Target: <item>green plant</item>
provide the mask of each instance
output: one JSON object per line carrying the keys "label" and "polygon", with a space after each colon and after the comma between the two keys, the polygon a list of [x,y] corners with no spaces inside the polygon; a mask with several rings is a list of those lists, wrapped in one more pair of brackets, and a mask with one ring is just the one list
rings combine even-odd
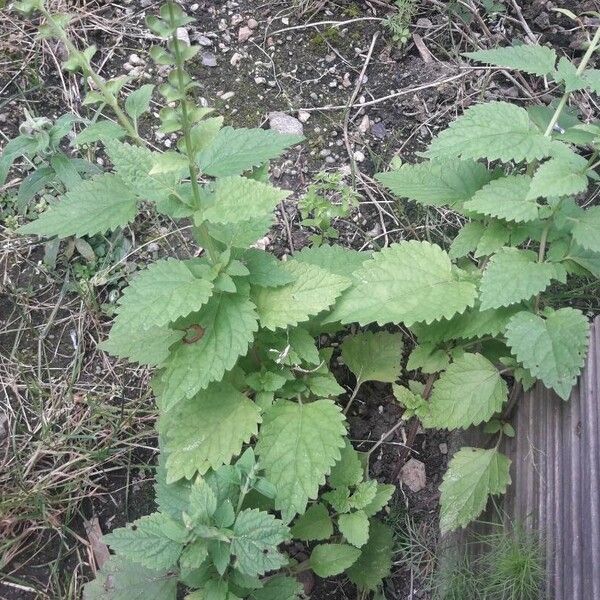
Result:
{"label": "green plant", "polygon": [[[157,367],[152,387],[158,401],[161,460],[157,475],[158,511],[106,537],[118,555],[86,589],[86,598],[129,598],[133,589],[148,598],[174,599],[178,580],[193,590],[187,598],[294,598],[300,592],[293,575],[308,567],[325,576],[345,573],[363,590],[374,589],[390,567],[391,531],[372,515],[389,500],[390,488],[368,479],[368,459],[381,440],[362,458],[347,442],[344,414],[334,400],[345,392],[328,368],[334,349],[316,345],[323,332],[339,332],[346,324],[404,324],[419,341],[408,357],[407,370],[414,372],[406,386],[393,385],[398,401],[425,426],[451,429],[491,422],[499,437],[512,433],[502,412],[509,392],[503,374],[529,385],[538,379],[566,399],[585,359],[588,321],[579,310],[550,305],[545,291],[553,280],[565,283],[570,272],[598,275],[598,208],[581,209],[570,196],[585,190],[596,169],[598,126],[559,121],[572,89],[600,87],[598,71],[585,69],[600,39],[599,30],[578,68],[541,46],[508,48],[470,54],[471,58],[553,77],[567,91],[555,108],[524,109],[501,101],[471,107],[432,142],[425,162],[379,175],[380,180],[399,195],[429,205],[447,204],[470,219],[447,251],[426,241],[404,241],[372,254],[325,245],[302,250],[285,263],[249,246],[269,229],[273,210],[287,194],[268,184],[268,161],[301,139],[262,130],[232,129],[192,101],[195,84],[184,68],[197,51],[177,38],[176,30],[190,21],[176,4],[168,3],[147,24],[167,45],[150,50],[156,62],[174,67],[159,92],[168,104],[160,113],[162,131],[180,133],[177,150],[161,153],[148,150],[135,125],[148,110],[149,88],[134,91],[120,108],[118,83],[103,81],[92,68],[94,49],[76,50],[65,32],[68,17],[49,15],[40,0],[28,0],[18,6],[39,9],[46,20],[42,32],[60,37],[70,52],[65,67],[80,70],[95,83],[90,98],[116,117],[118,126],[94,125],[113,169],[83,181],[34,221],[20,228],[22,233],[61,237],[91,235],[124,226],[134,219],[139,202],[147,201],[174,219],[189,218],[204,255],[191,260],[162,259],[140,272],[122,294],[106,349],[114,355]],[[441,489],[441,529],[445,531],[464,526],[482,512],[490,495],[502,493],[509,482],[509,459],[498,452],[498,442],[489,449],[463,448],[453,457]],[[397,382],[401,374],[402,334],[368,331],[343,342],[342,357],[356,378],[356,389],[365,381]],[[295,529],[313,519],[337,525],[338,533],[314,546],[307,562],[296,564],[283,553]],[[360,479],[357,465],[365,463]]]}
{"label": "green plant", "polygon": [[314,182],[309,185],[306,193],[299,202],[299,206],[302,218],[301,225],[316,229],[317,233],[311,235],[310,239],[313,245],[318,246],[329,240],[333,240],[339,238],[339,233],[332,225],[334,220],[347,218],[353,209],[357,207],[359,202],[359,194],[352,188],[344,183],[342,174],[338,173],[319,172],[315,175]]}
{"label": "green plant", "polygon": [[[344,573],[363,591],[376,588],[391,567],[391,531],[375,517],[391,497],[394,488],[370,479],[359,455],[347,440],[344,414],[332,399],[345,392],[328,369],[333,349],[316,346],[315,338],[324,328],[320,320],[352,281],[349,274],[370,255],[327,246],[306,250],[284,263],[250,246],[271,228],[274,209],[288,193],[270,186],[267,162],[302,139],[259,129],[234,129],[193,102],[194,83],[184,66],[198,51],[177,38],[177,30],[191,21],[176,4],[168,2],[157,15],[148,17],[148,27],[167,44],[150,49],[154,61],[172,67],[167,82],[157,89],[167,105],[160,111],[161,131],[181,135],[176,150],[161,153],[149,149],[138,131],[137,120],[147,118],[154,87],[145,86],[129,94],[121,105],[124,80],[103,81],[93,69],[94,47],[79,51],[66,34],[69,16],[49,13],[41,0],[16,3],[23,12],[42,12],[41,34],[61,39],[69,53],[64,68],[81,71],[94,85],[84,100],[117,122],[100,117],[83,127],[75,139],[88,139],[90,153],[101,147],[111,167],[66,189],[57,203],[45,206],[38,218],[20,227],[20,233],[80,241],[84,236],[90,248],[98,235],[121,228],[134,221],[140,202],[152,203],[157,211],[175,219],[191,219],[194,237],[205,253],[198,259],[161,259],[136,274],[119,299],[111,334],[101,347],[117,356],[158,368],[152,384],[159,408],[160,461],[155,479],[158,511],[104,537],[116,554],[85,589],[85,598],[174,598],[179,582],[191,590],[186,598],[297,598],[301,589],[294,575],[309,568],[324,577]],[[309,560],[298,564],[284,552],[294,532],[312,547]],[[311,518],[329,534],[311,533]],[[400,364],[400,343],[391,359]],[[11,162],[12,150],[1,159]],[[324,484],[329,491],[317,497]]]}
{"label": "green plant", "polygon": [[385,28],[388,30],[394,43],[402,48],[408,41],[410,37],[410,32],[409,27],[417,10],[417,3],[413,0],[395,0],[394,5],[395,10],[393,14],[385,19],[383,23]]}

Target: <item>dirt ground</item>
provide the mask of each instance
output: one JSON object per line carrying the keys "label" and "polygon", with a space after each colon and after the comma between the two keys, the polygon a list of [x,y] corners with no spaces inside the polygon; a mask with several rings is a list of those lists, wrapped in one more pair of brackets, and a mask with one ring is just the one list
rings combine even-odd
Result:
{"label": "dirt ground", "polygon": [[[199,82],[198,101],[214,108],[233,126],[268,127],[270,112],[280,111],[300,120],[307,141],[272,167],[274,183],[293,190],[267,240],[267,248],[281,257],[307,245],[310,232],[300,224],[298,201],[318,171],[342,172],[361,195],[360,207],[348,218],[336,221],[340,243],[358,249],[381,247],[403,238],[428,239],[445,245],[460,221],[453,212],[397,204],[371,178],[395,157],[412,162],[431,138],[465,107],[482,98],[547,103],[554,97],[553,85],[496,70],[470,67],[459,53],[519,41],[552,43],[559,53],[576,59],[586,49],[581,24],[552,9],[562,4],[577,14],[599,8],[596,2],[505,1],[487,2],[423,0],[416,3],[405,44],[394,39],[383,20],[395,12],[387,1],[187,0],[181,4],[197,20],[186,28],[191,41],[203,46],[190,70]],[[93,548],[84,522],[96,518],[102,532],[147,512],[152,505],[152,470],[155,444],[153,403],[148,390],[149,371],[115,361],[96,347],[109,330],[113,299],[136,266],[164,255],[190,256],[193,250],[185,229],[149,210],[140,216],[101,265],[90,266],[76,247],[53,248],[15,235],[8,219],[24,219],[12,210],[10,195],[23,175],[22,167],[13,171],[0,195],[0,488],[6,491],[0,507],[0,599],[76,599],[93,570]],[[438,487],[447,464],[448,442],[443,434],[418,434],[410,453],[404,450],[407,430],[400,428],[372,459],[371,476],[399,485],[390,516],[400,540],[416,534],[425,549],[415,562],[398,547],[392,575],[385,583],[386,599],[430,598],[426,588],[436,544]],[[36,40],[34,25],[0,11],[0,147],[17,133],[24,110],[53,119],[70,110],[86,116],[81,78],[56,71],[65,51],[56,42]],[[152,42],[143,21],[161,3],[152,1],[53,0],[50,4],[79,14],[72,32],[80,45],[95,43],[100,50],[95,60],[106,78],[128,73],[137,83],[158,82],[165,74],[146,57]],[[351,435],[358,449],[367,449],[397,422],[403,412],[393,401],[389,386],[363,386],[349,418]],[[409,455],[425,463],[427,486],[414,494],[398,479],[399,468]],[[356,591],[343,581],[317,582],[310,596],[314,600],[356,598]],[[159,148],[171,147],[175,140],[158,132],[156,118],[143,123],[144,133]],[[585,118],[598,112],[593,99],[578,105]],[[352,378],[340,368],[340,380],[351,389]]]}

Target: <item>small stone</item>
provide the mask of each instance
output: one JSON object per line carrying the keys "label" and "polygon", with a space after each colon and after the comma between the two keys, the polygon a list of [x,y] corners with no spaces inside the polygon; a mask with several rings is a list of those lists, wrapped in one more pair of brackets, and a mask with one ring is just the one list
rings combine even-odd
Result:
{"label": "small stone", "polygon": [[385,126],[383,122],[380,122],[373,124],[371,128],[371,134],[378,139],[384,139],[387,135],[387,131]]}
{"label": "small stone", "polygon": [[235,96],[235,92],[231,91],[227,92],[226,92],[220,95],[220,98],[225,101],[226,101],[234,97]]}
{"label": "small stone", "polygon": [[253,30],[246,26],[242,26],[238,31],[238,41],[239,43],[243,43],[247,41],[253,34]]}
{"label": "small stone", "polygon": [[191,45],[190,39],[189,36],[187,29],[184,27],[179,27],[176,31],[176,35],[177,39],[183,42],[189,46]]}
{"label": "small stone", "polygon": [[359,150],[358,150],[354,152],[353,156],[355,161],[358,162],[362,162],[365,160],[365,156],[363,152]]}
{"label": "small stone", "polygon": [[204,66],[211,67],[211,68],[217,66],[217,60],[216,55],[210,52],[206,52],[202,54],[201,61]]}
{"label": "small stone", "polygon": [[268,114],[270,128],[280,133],[284,134],[303,135],[303,125],[299,120],[292,116],[279,111],[275,111]]}
{"label": "small stone", "polygon": [[241,14],[236,14],[232,16],[231,21],[231,26],[234,27],[237,25],[239,25],[243,20],[243,18]]}
{"label": "small stone", "polygon": [[330,53],[326,55],[325,58],[326,63],[331,63],[335,61],[336,59],[337,58],[335,53]]}
{"label": "small stone", "polygon": [[211,39],[204,35],[198,35],[196,39],[197,43],[201,46],[205,47],[209,47],[213,45],[213,43]]}
{"label": "small stone", "polygon": [[144,61],[136,54],[134,53],[129,56],[129,60],[128,62],[133,65],[140,65],[144,64]]}
{"label": "small stone", "polygon": [[426,487],[427,481],[424,463],[413,458],[412,458],[401,468],[401,480],[412,492],[417,493]]}
{"label": "small stone", "polygon": [[324,157],[331,155],[331,150],[329,149],[324,149],[319,152],[319,156]]}
{"label": "small stone", "polygon": [[439,445],[439,449],[441,454],[446,455],[448,452],[448,445],[445,443],[440,443]]}
{"label": "small stone", "polygon": [[266,82],[266,78],[257,76],[254,79],[255,84],[259,85],[261,84],[265,84]]}
{"label": "small stone", "polygon": [[285,26],[289,25],[290,21],[288,17],[282,17],[281,20],[282,24],[287,25]]}
{"label": "small stone", "polygon": [[129,63],[127,62],[123,64],[123,68],[126,72],[130,72],[134,67]]}
{"label": "small stone", "polygon": [[342,86],[345,88],[351,87],[352,83],[350,79],[350,75],[349,73],[345,73],[342,80]]}
{"label": "small stone", "polygon": [[254,18],[250,18],[249,20],[248,18],[247,24],[248,28],[249,28],[253,30],[257,28],[258,27],[258,23]]}
{"label": "small stone", "polygon": [[235,67],[236,65],[237,67],[243,58],[243,56],[241,53],[237,52],[235,53],[234,53],[230,59],[230,64]]}
{"label": "small stone", "polygon": [[266,236],[258,240],[250,247],[255,248],[256,248],[260,250],[266,250],[269,245],[271,241],[269,236]]}
{"label": "small stone", "polygon": [[298,119],[299,119],[301,123],[305,123],[309,120],[311,116],[310,112],[309,112],[302,110],[298,111]]}
{"label": "small stone", "polygon": [[191,11],[195,11],[198,10],[199,6],[199,4],[197,3],[195,3],[191,5],[190,8]]}
{"label": "small stone", "polygon": [[360,132],[364,134],[368,131],[371,125],[370,118],[366,115],[364,115],[358,127],[359,132]]}
{"label": "small stone", "polygon": [[433,24],[431,20],[427,18],[419,18],[416,22],[415,27],[420,28],[426,29],[430,28],[434,25]]}

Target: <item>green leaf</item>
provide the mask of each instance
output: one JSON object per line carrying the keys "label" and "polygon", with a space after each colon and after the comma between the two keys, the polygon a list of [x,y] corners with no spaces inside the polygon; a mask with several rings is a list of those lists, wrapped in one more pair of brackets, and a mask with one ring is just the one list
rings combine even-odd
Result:
{"label": "green leaf", "polygon": [[481,310],[485,311],[489,309],[507,306],[529,299],[547,288],[553,278],[564,282],[565,278],[564,268],[548,263],[538,263],[535,253],[513,248],[504,248],[491,258],[483,274],[480,287]]}
{"label": "green leaf", "polygon": [[170,173],[174,172],[183,174],[189,169],[189,162],[186,156],[176,151],[168,151],[159,154],[155,157],[153,165],[148,174],[150,176],[154,176],[166,173]]}
{"label": "green leaf", "polygon": [[359,269],[372,255],[370,252],[361,252],[339,246],[333,246],[324,244],[320,246],[306,247],[294,255],[294,260],[317,266],[333,274],[345,277],[351,277],[355,271]]}
{"label": "green leaf", "polygon": [[275,288],[261,288],[257,287],[253,289],[253,300],[256,305],[262,327],[273,330],[297,324],[330,307],[339,296],[350,284],[349,279],[328,272],[316,266],[306,263],[291,260],[281,264],[281,270],[295,278],[293,282],[287,285]]}
{"label": "green leaf", "polygon": [[363,478],[363,467],[359,456],[357,452],[347,439],[346,444],[342,450],[340,459],[333,467],[329,479],[330,485],[334,487],[353,486],[361,482]]}
{"label": "green leaf", "polygon": [[177,573],[172,571],[159,571],[148,569],[142,566],[119,557],[112,556],[102,567],[94,580],[84,585],[83,600],[175,600],[177,589]]}
{"label": "green leaf", "polygon": [[404,409],[402,416],[402,420],[406,421],[414,416],[418,417],[422,421],[427,418],[429,410],[429,403],[424,400],[422,396],[412,391],[406,387],[395,384],[393,384],[392,387],[395,399]]}
{"label": "green leaf", "polygon": [[431,374],[445,369],[449,362],[448,354],[444,350],[438,349],[432,344],[420,344],[413,349],[408,359],[406,370],[420,370],[424,373]]}
{"label": "green leaf", "polygon": [[586,190],[588,185],[588,179],[585,174],[586,162],[582,157],[578,157],[583,161],[569,161],[558,158],[549,160],[542,164],[536,171],[531,182],[531,186],[527,198],[530,200],[540,197],[558,197],[577,194]]}
{"label": "green leaf", "polygon": [[473,283],[459,280],[446,253],[439,247],[427,242],[405,241],[386,248],[374,255],[355,275],[357,283],[346,292],[337,303],[327,321],[349,323],[356,321],[363,325],[376,321],[380,324],[402,322],[409,326],[418,321],[430,322],[443,317],[448,318],[474,304],[476,289]]}
{"label": "green leaf", "polygon": [[288,196],[290,192],[276,188],[268,184],[239,176],[230,176],[217,179],[213,186],[214,192],[212,198],[214,202],[203,211],[203,216],[211,222],[227,224],[240,222],[256,217],[262,213],[270,213],[284,199]]}
{"label": "green leaf", "polygon": [[249,249],[244,254],[241,260],[246,266],[250,272],[247,280],[252,284],[263,287],[277,287],[288,284],[294,281],[294,276],[280,267],[282,263],[269,253],[255,249]]}
{"label": "green leaf", "polygon": [[440,487],[441,495],[440,526],[442,534],[465,526],[480,515],[485,508],[489,496],[504,493],[511,480],[509,473],[511,461],[495,449],[484,449],[463,447],[452,457]]}
{"label": "green leaf", "polygon": [[576,243],[584,249],[594,252],[600,252],[600,207],[587,208],[576,221],[572,231],[573,238]]}
{"label": "green leaf", "polygon": [[191,523],[195,525],[199,523],[206,525],[210,525],[212,517],[217,509],[217,499],[210,485],[199,476],[190,487],[189,502],[187,513]]}
{"label": "green leaf", "polygon": [[106,152],[116,172],[129,188],[142,199],[158,202],[167,199],[169,195],[178,193],[177,186],[180,176],[175,172],[161,173],[154,175],[149,174],[158,159],[159,153],[153,152],[149,149],[113,140],[105,142]]}
{"label": "green leaf", "polygon": [[348,570],[347,574],[350,580],[361,589],[372,590],[377,588],[385,577],[390,574],[393,548],[393,539],[392,530],[386,525],[373,518],[370,522],[369,533],[369,540],[366,545],[362,547],[360,556]]}
{"label": "green leaf", "polygon": [[210,383],[221,379],[224,373],[234,366],[239,356],[245,354],[258,328],[257,317],[253,303],[242,295],[220,294],[212,297],[208,303],[198,312],[188,317],[188,326],[192,326],[203,335],[192,343],[181,342],[175,345],[159,376],[159,380],[162,386],[159,403],[162,409],[166,411],[182,399],[191,397]]}
{"label": "green leaf", "polygon": [[101,120],[87,126],[79,133],[75,137],[72,142],[72,146],[77,146],[88,145],[98,141],[117,140],[122,138],[127,135],[126,131],[118,124],[114,122],[106,120]]}
{"label": "green leaf", "polygon": [[183,550],[179,560],[179,564],[180,568],[183,573],[188,573],[197,569],[201,568],[208,555],[208,551],[206,541],[201,539],[198,539],[187,545]]}
{"label": "green leaf", "polygon": [[160,365],[169,357],[169,348],[184,336],[184,332],[170,329],[166,327],[150,327],[146,329],[132,329],[127,321],[122,317],[117,317],[112,326],[108,339],[99,344],[102,350],[120,358],[126,358],[133,362],[154,366]]}
{"label": "green leaf", "polygon": [[475,159],[484,158],[506,162],[513,161],[518,162],[525,161],[529,162],[549,156],[557,143],[542,134],[530,120],[526,110],[513,104],[498,101],[475,105],[467,109],[462,116],[454,121],[432,141],[426,154],[429,158],[450,159],[458,157],[465,159]]}
{"label": "green leaf", "polygon": [[145,84],[128,95],[125,102],[125,109],[128,115],[135,121],[143,114],[149,111],[152,94],[154,90],[154,85],[150,84]]}
{"label": "green leaf", "polygon": [[338,520],[338,528],[347,541],[354,546],[359,548],[363,546],[367,543],[369,535],[369,521],[368,517],[364,511],[360,510],[355,512],[339,515]]}
{"label": "green leaf", "polygon": [[535,377],[539,379],[549,388],[554,389],[561,398],[567,400],[584,363],[588,344],[589,323],[581,311],[571,308],[562,308],[556,311],[548,309],[544,317],[525,311],[517,313],[509,322],[506,329],[506,338],[509,346],[519,362]]}
{"label": "green leaf", "polygon": [[513,175],[494,180],[475,193],[472,199],[464,204],[464,208],[485,215],[516,222],[524,222],[533,221],[538,218],[538,205],[528,197],[531,182],[531,178],[526,175]]}
{"label": "green leaf", "polygon": [[275,570],[287,563],[287,558],[277,550],[277,546],[289,538],[289,529],[284,523],[273,516],[257,509],[246,509],[239,513],[233,526],[233,538],[231,544],[231,551],[236,557],[234,565],[241,573],[252,576],[261,575],[269,571]]}
{"label": "green leaf", "polygon": [[454,259],[463,257],[476,250],[486,229],[483,223],[477,222],[469,222],[464,225],[453,240],[450,247],[449,252],[450,258]]}
{"label": "green leaf", "polygon": [[505,222],[493,220],[487,224],[475,251],[474,256],[478,258],[491,255],[499,250],[509,242],[511,231]]}
{"label": "green leaf", "polygon": [[229,126],[221,129],[209,147],[202,151],[198,158],[198,164],[203,172],[214,177],[223,177],[231,175],[237,175],[277,157],[287,148],[302,141],[302,136],[280,134],[272,130],[254,129],[234,129]]}
{"label": "green leaf", "polygon": [[72,236],[94,235],[125,226],[135,218],[137,207],[137,199],[117,176],[110,174],[104,174],[89,180],[85,180],[64,195],[59,203],[49,208],[36,220],[23,226],[18,230],[22,234],[34,234],[46,237],[57,236],[61,238]]}
{"label": "green leaf", "polygon": [[524,45],[504,47],[481,51],[463,53],[463,55],[476,61],[493,65],[517,70],[536,75],[543,76],[551,74],[554,70],[556,62],[556,52],[551,48],[539,45]]}
{"label": "green leaf", "polygon": [[[199,152],[203,151],[211,145],[217,136],[223,125],[224,118],[221,116],[217,116],[202,120],[191,129],[190,134],[194,155]],[[185,146],[185,140],[183,140],[183,146]]]}
{"label": "green leaf", "polygon": [[159,456],[159,463],[156,472],[154,488],[155,492],[155,502],[160,512],[168,515],[176,520],[181,520],[183,513],[189,505],[190,485],[188,481],[182,480],[169,484],[167,483],[166,454],[163,451]]}
{"label": "green leaf", "polygon": [[333,374],[329,373],[316,373],[312,374],[309,374],[306,379],[306,384],[313,395],[322,398],[334,397],[345,393],[345,389],[338,384]]}
{"label": "green leaf", "polygon": [[142,517],[126,527],[115,530],[111,533],[103,536],[103,540],[119,555],[129,560],[139,563],[148,568],[157,570],[169,568],[176,564],[187,537],[187,531],[183,526],[166,515],[159,513],[154,513],[147,516]]}
{"label": "green leaf", "polygon": [[453,429],[464,428],[486,421],[501,409],[507,398],[508,392],[507,386],[496,367],[479,353],[465,353],[453,362],[435,383],[429,403],[429,410],[424,425],[429,427]]}
{"label": "green leaf", "polygon": [[276,508],[282,511],[282,518],[288,523],[295,514],[304,512],[308,499],[316,499],[319,486],[323,484],[332,467],[340,457],[340,450],[344,445],[344,418],[339,407],[329,400],[320,400],[307,404],[298,404],[288,401],[278,401],[266,412],[256,448],[256,452],[265,471],[267,479],[277,487]]}
{"label": "green leaf", "polygon": [[362,332],[346,338],[341,347],[341,355],[345,363],[360,382],[371,381],[376,381],[393,383],[400,375],[403,346],[402,335],[398,333],[391,333],[384,331],[378,332]]}
{"label": "green leaf", "polygon": [[208,266],[195,260],[184,261],[172,258],[157,261],[136,275],[125,290],[119,302],[118,313],[122,323],[125,319],[133,332],[167,324],[179,318],[200,310],[207,302],[213,293],[213,283],[208,278],[210,271]]}
{"label": "green leaf", "polygon": [[376,480],[370,480],[368,481],[364,481],[358,484],[350,499],[351,506],[356,509],[363,509],[371,503],[377,494],[378,484]]}
{"label": "green leaf", "polygon": [[272,578],[260,589],[254,590],[250,596],[251,600],[296,600],[301,597],[303,589],[301,584],[296,578],[280,575]]}
{"label": "green leaf", "polygon": [[454,206],[468,200],[479,190],[491,180],[493,173],[487,170],[486,166],[471,160],[461,161],[454,161],[445,162],[424,162],[417,164],[405,163],[398,169],[384,173],[377,174],[375,178],[388,188],[395,196],[410,199],[426,206]]}
{"label": "green leaf", "polygon": [[477,308],[467,309],[463,314],[454,316],[451,320],[444,319],[429,325],[418,323],[411,327],[421,343],[430,343],[434,344],[455,339],[467,340],[480,337],[495,336],[503,332],[509,319],[521,308],[513,306],[482,311]]}
{"label": "green leaf", "polygon": [[563,56],[559,61],[554,76],[555,81],[559,83],[563,81],[565,88],[565,92],[570,93],[579,90],[584,89],[588,84],[585,78],[578,74],[576,66],[567,58]]}
{"label": "green leaf", "polygon": [[582,76],[586,81],[588,86],[596,93],[600,93],[600,69],[588,69],[583,72]]}
{"label": "green leaf", "polygon": [[329,539],[333,534],[333,524],[326,507],[322,504],[318,503],[309,507],[306,512],[297,519],[292,529],[292,537],[299,540],[306,541]]}
{"label": "green leaf", "polygon": [[395,485],[391,484],[382,484],[378,483],[376,493],[374,497],[363,509],[367,516],[372,517],[385,507],[391,499],[396,489]]}
{"label": "green leaf", "polygon": [[315,574],[323,578],[329,577],[340,574],[350,567],[360,557],[360,550],[352,546],[345,544],[320,544],[313,549],[310,558],[310,565]]}
{"label": "green leaf", "polygon": [[229,463],[232,457],[240,453],[243,443],[249,443],[251,436],[256,435],[261,418],[259,408],[230,384],[225,382],[219,382],[213,384],[196,396],[181,403],[169,413],[161,417],[160,430],[164,438],[164,448],[168,455],[166,465],[168,473],[167,482],[171,483],[183,477],[191,479],[197,471],[202,475],[210,468],[216,469],[222,465]]}

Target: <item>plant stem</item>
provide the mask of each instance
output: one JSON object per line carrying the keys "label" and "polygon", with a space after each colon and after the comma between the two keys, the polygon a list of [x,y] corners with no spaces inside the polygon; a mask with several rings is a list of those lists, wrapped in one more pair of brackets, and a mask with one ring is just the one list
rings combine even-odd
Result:
{"label": "plant stem", "polygon": [[363,382],[361,380],[359,376],[356,381],[356,384],[352,393],[345,408],[344,407],[343,414],[345,415],[347,414],[356,397],[359,390]]}
{"label": "plant stem", "polygon": [[[193,196],[197,207],[201,211],[201,202],[198,182],[199,174],[199,170],[196,163],[191,135],[191,124],[186,102],[186,94],[184,77],[183,62],[179,45],[180,43],[175,30],[172,39],[175,59],[178,84],[182,99],[180,100],[182,129],[188,163]],[[205,222],[202,222],[197,228],[201,244],[207,251],[211,262],[216,263],[219,261],[219,255],[216,249]],[[171,22],[174,26],[175,20],[175,16],[173,10],[173,5],[169,3],[169,14]]]}
{"label": "plant stem", "polygon": [[[577,69],[576,73],[578,76],[582,74],[597,47],[600,42],[600,26],[596,32],[592,40]],[[565,92],[560,101],[552,117],[544,134],[547,138],[550,136],[555,126],[559,119],[562,112],[566,105],[571,94],[571,92]]]}
{"label": "plant stem", "polygon": [[104,98],[107,104],[111,107],[119,122],[124,128],[129,136],[138,144],[144,146],[145,142],[139,135],[133,123],[121,109],[115,96],[107,87],[104,81],[94,70],[88,60],[82,52],[78,50],[67,35],[63,28],[55,21],[50,12],[44,6],[41,10],[43,15],[50,24],[71,55],[77,55],[85,59],[82,65],[83,74],[91,79]]}

